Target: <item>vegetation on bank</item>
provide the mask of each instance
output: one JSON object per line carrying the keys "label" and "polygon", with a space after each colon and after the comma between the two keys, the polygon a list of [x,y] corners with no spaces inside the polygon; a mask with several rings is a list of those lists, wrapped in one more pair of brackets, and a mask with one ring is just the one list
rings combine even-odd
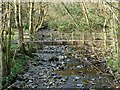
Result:
{"label": "vegetation on bank", "polygon": [[[11,52],[10,56],[11,66],[11,70],[10,68],[11,71],[9,75],[5,77],[3,77],[3,81],[2,82],[3,88],[7,88],[6,87],[14,82],[16,78],[17,74],[18,74],[24,71],[27,61],[27,60],[30,58],[26,57],[26,55],[18,53],[17,50],[17,45],[16,44],[12,44],[10,54]],[[4,56],[2,57],[5,57],[5,53],[1,54]]]}

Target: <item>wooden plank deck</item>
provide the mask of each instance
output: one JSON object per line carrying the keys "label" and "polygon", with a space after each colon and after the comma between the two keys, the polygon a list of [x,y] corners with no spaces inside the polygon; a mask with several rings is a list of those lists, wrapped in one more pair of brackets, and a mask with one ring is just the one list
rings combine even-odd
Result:
{"label": "wooden plank deck", "polygon": [[[73,42],[86,41],[92,41],[90,40],[52,40],[54,41],[50,40],[52,41],[48,40],[40,40],[36,41],[32,41],[36,43],[39,42]],[[92,40],[95,41],[99,41],[103,42],[104,40]],[[113,42],[115,40],[105,40],[107,41]]]}

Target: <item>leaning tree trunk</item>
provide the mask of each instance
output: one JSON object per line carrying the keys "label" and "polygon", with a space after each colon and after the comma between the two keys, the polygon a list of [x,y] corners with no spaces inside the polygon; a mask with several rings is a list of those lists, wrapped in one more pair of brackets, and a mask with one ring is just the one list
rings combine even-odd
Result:
{"label": "leaning tree trunk", "polygon": [[8,11],[7,18],[9,18],[7,24],[8,31],[8,35],[7,39],[8,37],[7,44],[7,51],[6,55],[7,65],[7,75],[9,75],[11,71],[11,66],[10,53],[11,39],[11,16],[10,7],[10,3],[8,1],[8,8],[7,6],[9,13]]}
{"label": "leaning tree trunk", "polygon": [[30,2],[30,6],[29,17],[29,38],[30,36],[29,45],[29,54],[31,55],[32,54],[33,46],[33,16],[34,4],[33,2]]}
{"label": "leaning tree trunk", "polygon": [[[1,38],[0,39],[0,90],[2,89],[2,55],[1,42]],[[2,20],[1,16],[2,14],[1,15],[2,9],[2,4],[0,2],[0,30],[2,29],[1,25],[2,26],[1,22]],[[0,36],[1,37],[1,34]]]}
{"label": "leaning tree trunk", "polygon": [[[118,55],[119,67],[120,65],[120,23],[118,25],[118,31],[117,35],[118,43]],[[120,10],[118,13],[118,18],[120,22],[120,12]],[[119,2],[119,9],[120,7],[120,0]]]}

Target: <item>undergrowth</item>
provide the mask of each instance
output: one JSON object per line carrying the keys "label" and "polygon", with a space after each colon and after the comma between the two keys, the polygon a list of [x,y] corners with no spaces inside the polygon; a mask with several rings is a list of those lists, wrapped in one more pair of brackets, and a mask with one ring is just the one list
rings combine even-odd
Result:
{"label": "undergrowth", "polygon": [[120,74],[119,65],[119,61],[113,58],[110,58],[108,61],[108,65],[109,65],[117,81],[120,82]]}
{"label": "undergrowth", "polygon": [[[3,88],[5,88],[15,81],[16,76],[17,74],[22,72],[24,69],[25,63],[26,65],[27,57],[26,59],[25,55],[20,55],[14,56],[15,50],[17,50],[17,45],[12,45],[11,48],[11,53],[12,53],[10,57],[12,63],[11,64],[11,72],[9,76],[3,78],[2,82]],[[13,54],[13,52],[14,52],[14,53]],[[4,57],[4,56],[3,55],[3,57]]]}

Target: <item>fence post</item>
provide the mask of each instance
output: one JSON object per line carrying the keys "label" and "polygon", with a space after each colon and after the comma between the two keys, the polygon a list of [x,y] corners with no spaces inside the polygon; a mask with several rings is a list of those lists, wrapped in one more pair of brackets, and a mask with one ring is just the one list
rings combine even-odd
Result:
{"label": "fence post", "polygon": [[85,42],[84,37],[84,30],[83,32],[83,38],[82,42],[83,40],[83,46],[84,44],[84,40]]}
{"label": "fence post", "polygon": [[73,38],[74,40],[73,35],[73,31],[72,34],[72,46],[73,44]]}
{"label": "fence post", "polygon": [[62,44],[62,33],[60,33],[60,34],[61,46]]}
{"label": "fence post", "polygon": [[53,37],[52,33],[50,33],[52,44],[53,46]]}

